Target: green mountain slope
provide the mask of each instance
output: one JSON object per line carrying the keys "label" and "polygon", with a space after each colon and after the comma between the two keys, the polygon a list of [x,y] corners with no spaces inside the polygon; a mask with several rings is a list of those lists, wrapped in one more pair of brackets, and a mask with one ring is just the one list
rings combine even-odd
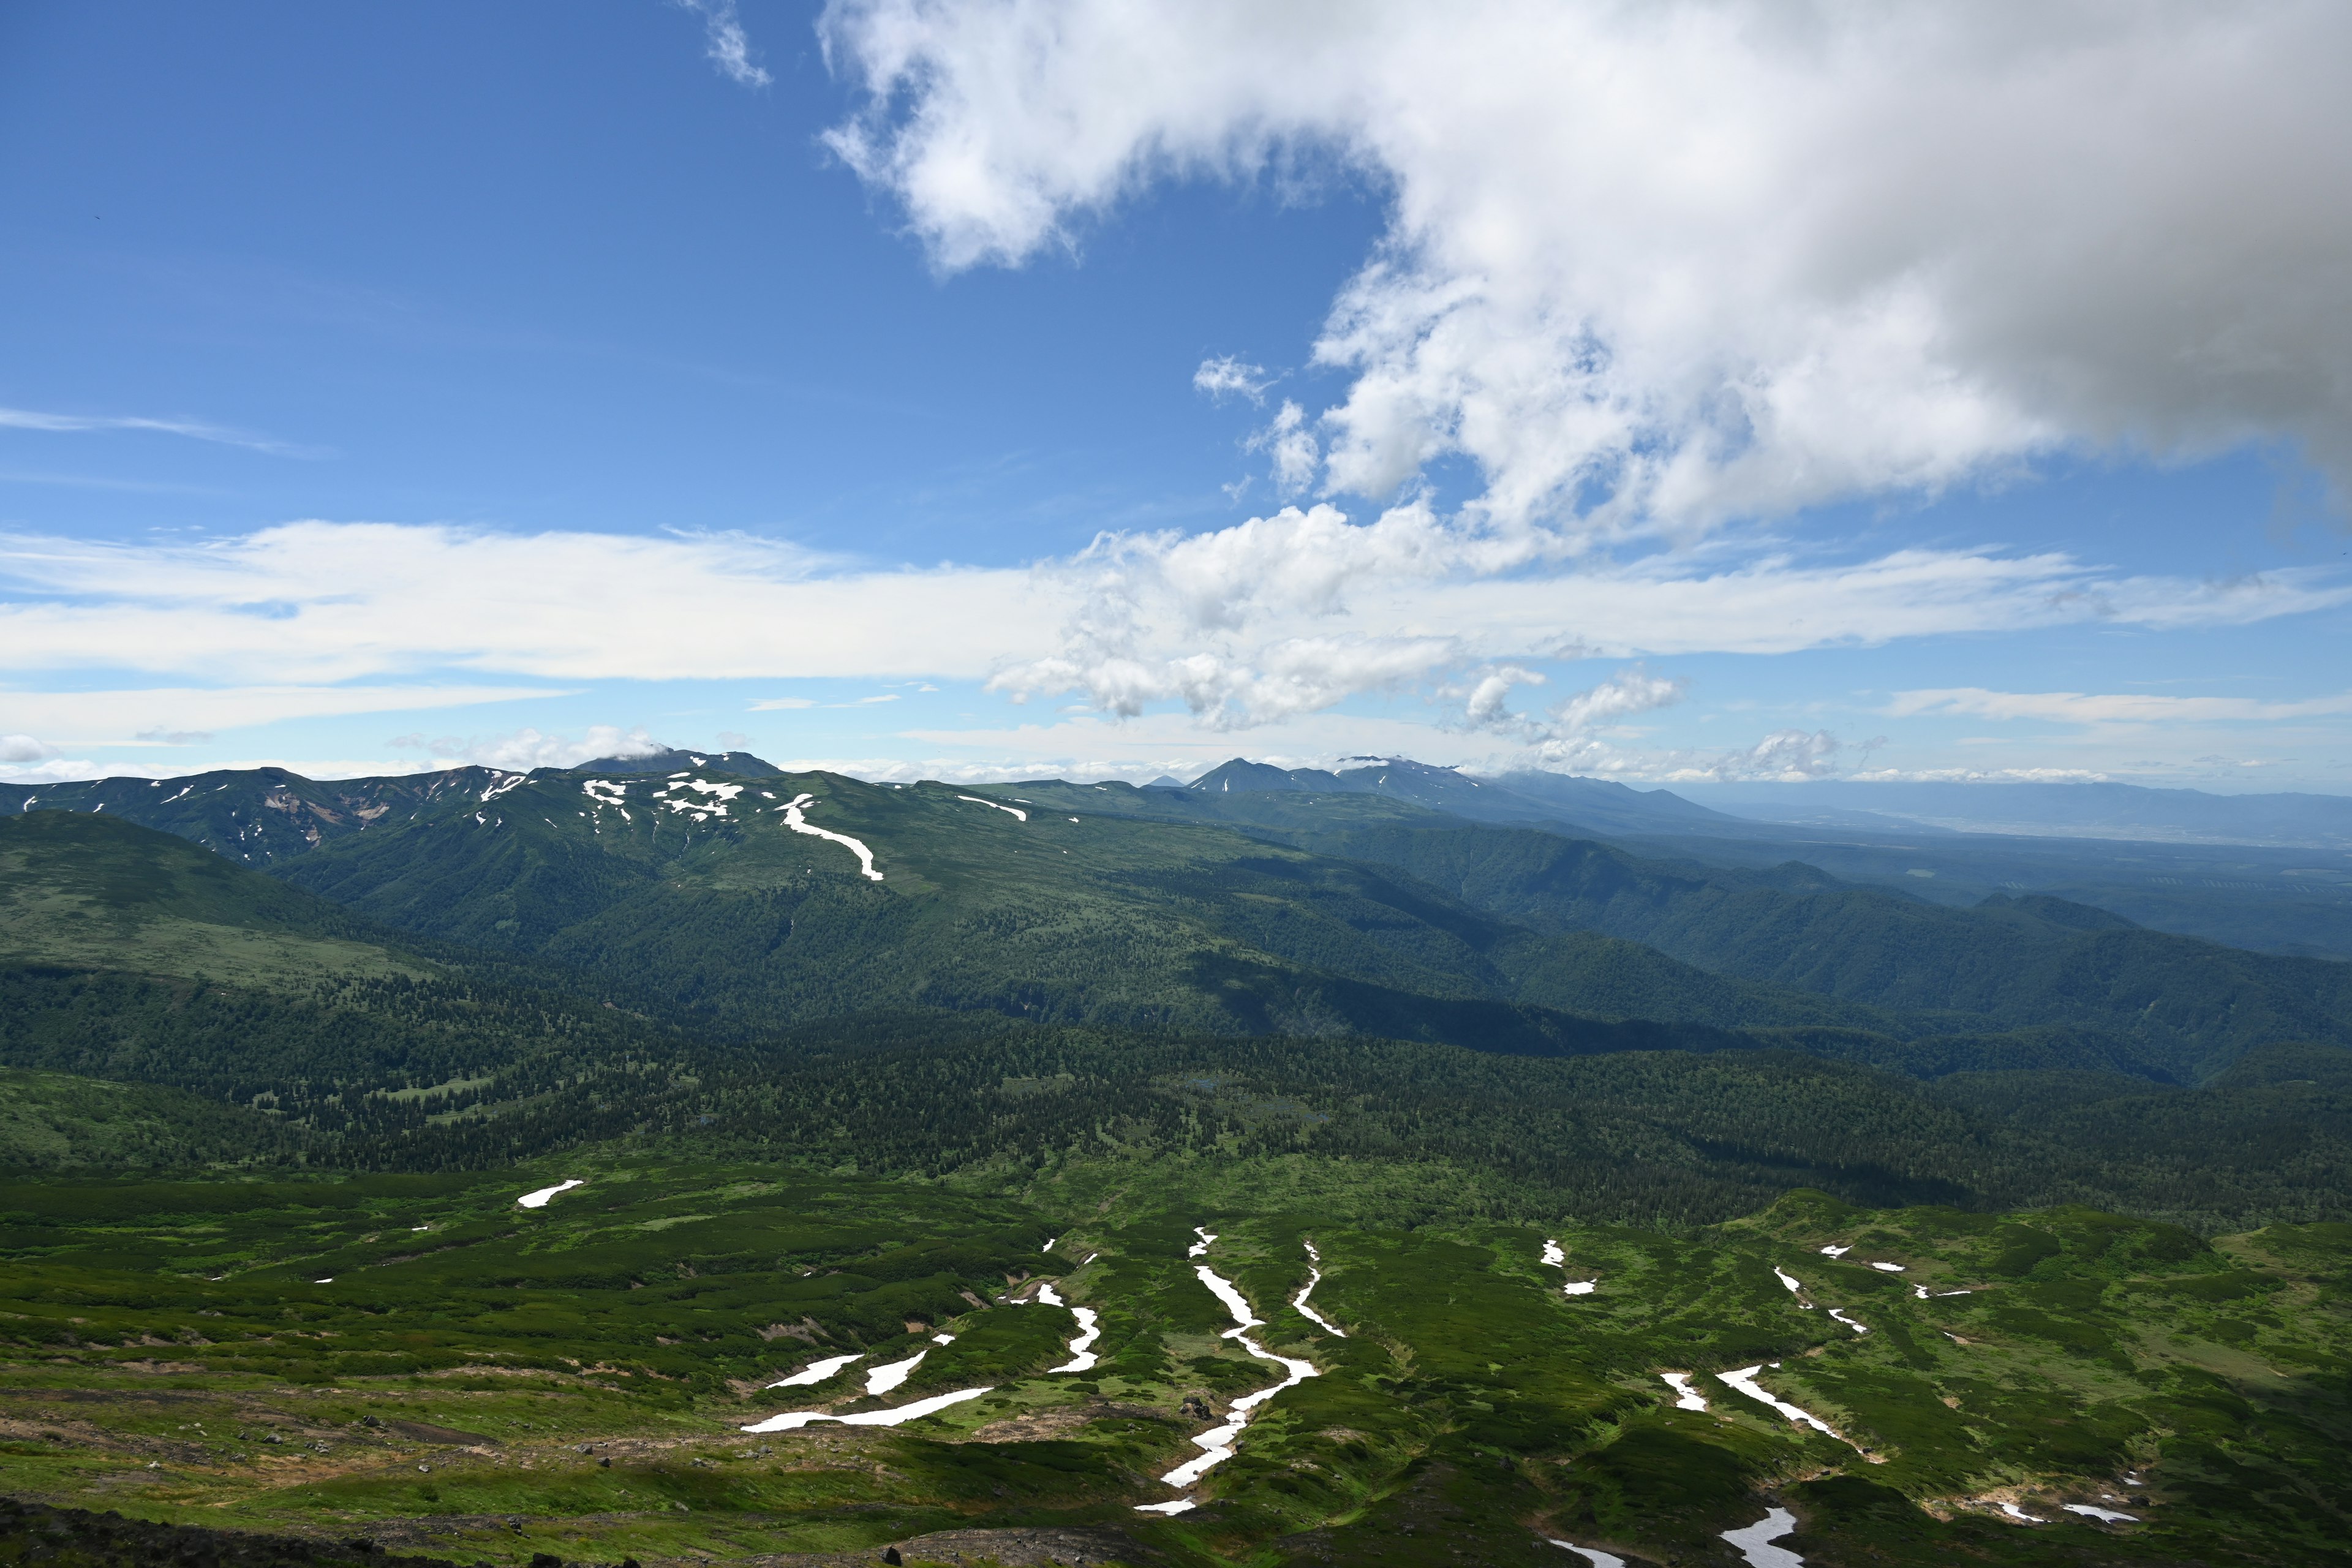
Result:
{"label": "green mountain slope", "polygon": [[1953,1026],[2075,1026],[2116,1034],[2174,1075],[2191,1079],[2215,1071],[2256,1045],[2299,1039],[2352,1045],[2352,965],[2253,953],[2131,927],[2116,916],[2049,899],[1994,900],[1959,911],[1874,889],[1848,887],[1799,864],[1763,873],[1732,873],[1643,860],[1599,844],[1529,830],[1376,826],[1287,837],[1322,853],[1394,868],[1481,908],[1538,931],[1603,931],[1732,977],[1816,993],[1878,1009],[1950,1017]]}
{"label": "green mountain slope", "polygon": [[[303,1131],[387,1135],[539,1097],[585,1062],[635,1064],[667,1061],[677,1047],[674,1032],[568,985],[575,978],[446,948],[428,954],[344,910],[183,840],[106,815],[38,812],[0,821],[0,1064],[100,1079],[175,1086],[237,1105],[260,1104]],[[301,1136],[257,1136],[248,1154],[271,1159],[303,1145]]]}
{"label": "green mountain slope", "polygon": [[271,1116],[174,1089],[0,1067],[0,1168],[21,1179],[30,1171],[241,1164],[301,1149],[304,1141]]}
{"label": "green mountain slope", "polygon": [[0,963],[100,967],[181,976],[202,973],[266,984],[309,983],[323,973],[376,978],[423,973],[425,966],[359,934],[362,923],[330,903],[247,871],[196,846],[115,819],[59,811],[0,817]]}
{"label": "green mountain slope", "polygon": [[[1344,1030],[1537,1052],[1617,1047],[1578,1018],[1782,1031],[1785,1044],[1885,1061],[1928,1059],[1823,1034],[1830,1029],[1904,1039],[2033,1033],[2032,1054],[1939,1058],[1943,1066],[2113,1066],[2191,1082],[2265,1043],[2352,1040],[2352,969],[2222,950],[2045,897],[1954,909],[1840,882],[1801,864],[1746,872],[1646,859],[1555,832],[1475,826],[1350,774],[1307,777],[1233,764],[1230,790],[1043,782],[986,791],[868,785],[824,774],[457,771],[426,779],[319,785],[335,804],[296,799],[286,776],[254,774],[155,792],[127,780],[86,787],[88,808],[138,813],[269,864],[281,878],[402,931],[557,963],[646,1013],[738,1035],[885,1006],[987,1010],[1032,1020],[1152,1028],[1304,1034]],[[801,824],[863,843],[877,857],[874,879],[846,845],[791,827],[789,803],[805,795]],[[268,818],[277,839],[222,836],[249,817]],[[1420,793],[1482,790],[1444,769]],[[20,821],[70,803],[53,791]],[[309,821],[298,840],[278,824]]]}
{"label": "green mountain slope", "polygon": [[[1031,1020],[1283,1034],[1348,1030],[1523,1050],[1618,1048],[1570,1015],[1659,1020],[1673,1026],[1876,1024],[1868,1011],[1709,978],[1631,945],[1521,931],[1390,874],[1277,847],[1212,822],[1164,822],[1112,807],[1143,792],[1062,788],[1051,810],[1013,792],[868,785],[826,774],[737,779],[697,772],[679,779],[547,773],[516,784],[488,803],[344,839],[277,869],[285,879],[378,920],[430,936],[526,952],[630,988],[650,1008],[740,1033],[886,1005],[987,1010]],[[871,852],[873,877],[849,846],[793,828],[792,814]]]}

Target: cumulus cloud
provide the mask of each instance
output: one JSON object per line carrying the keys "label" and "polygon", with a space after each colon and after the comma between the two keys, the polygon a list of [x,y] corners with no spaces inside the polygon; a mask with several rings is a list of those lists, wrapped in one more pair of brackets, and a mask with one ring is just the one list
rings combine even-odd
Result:
{"label": "cumulus cloud", "polygon": [[1014,264],[1076,243],[1089,224],[1158,181],[1244,178],[1316,159],[1360,171],[1391,199],[1388,234],[1332,302],[1314,358],[1349,377],[1337,403],[1299,417],[1328,442],[1291,451],[1331,491],[1386,497],[1442,458],[1467,458],[1485,477],[1472,513],[1493,529],[1692,527],[1858,495],[1933,489],[2063,448],[2193,457],[2249,441],[2298,442],[2343,485],[2352,478],[2352,314],[2342,308],[2352,248],[2352,104],[2338,63],[2352,56],[2352,9],[2326,0],[1857,6],[1820,0],[1700,0],[1564,5],[1547,0],[1266,5],[1255,0],[1019,1],[833,0],[821,25],[830,60],[864,95],[829,144],[866,182],[894,195],[941,268]]}
{"label": "cumulus cloud", "polygon": [[705,24],[707,57],[720,73],[739,85],[754,88],[769,87],[772,79],[770,73],[752,61],[749,38],[740,22],[736,0],[675,0],[680,8],[698,15]]}
{"label": "cumulus cloud", "polygon": [[1292,400],[1284,400],[1271,423],[1249,437],[1246,449],[1266,453],[1278,493],[1286,497],[1297,496],[1312,483],[1322,459],[1318,437],[1308,428],[1303,405]]}
{"label": "cumulus cloud", "polygon": [[19,764],[38,762],[53,755],[53,749],[28,734],[0,734],[0,764]]}

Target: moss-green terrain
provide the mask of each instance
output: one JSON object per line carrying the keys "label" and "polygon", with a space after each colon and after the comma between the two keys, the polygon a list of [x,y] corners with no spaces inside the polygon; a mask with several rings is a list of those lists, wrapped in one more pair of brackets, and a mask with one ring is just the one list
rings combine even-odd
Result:
{"label": "moss-green terrain", "polygon": [[[350,1541],[469,1562],[719,1560],[777,1553],[1075,1554],[1130,1563],[1522,1562],[1549,1539],[1656,1563],[1740,1561],[1718,1537],[1786,1507],[1806,1562],[2333,1563],[2347,1557],[2346,1276],[2352,1237],[2342,1226],[2276,1226],[2210,1243],[2179,1228],[2070,1208],[2002,1216],[1927,1207],[1871,1212],[1801,1193],[1749,1219],[1675,1233],[1585,1225],[1333,1223],[1244,1162],[1067,1165],[1017,1194],[587,1151],[569,1164],[494,1174],[294,1180],[51,1180],[6,1189],[0,1312],[0,1488],[19,1498],[173,1522]],[[1318,1372],[1259,1408],[1227,1460],[1182,1494],[1154,1479],[1199,1453],[1187,1440],[1282,1373],[1238,1345],[1200,1266],[1234,1283],[1264,1321],[1257,1342]],[[857,1415],[972,1388],[988,1391],[902,1426],[742,1430],[788,1410]],[[1065,1373],[1075,1315],[1034,1300],[1041,1282],[1099,1314],[1098,1364]],[[1801,1426],[1716,1375],[1743,1369],[1837,1435]],[[867,1372],[920,1353],[903,1384],[870,1397]],[[802,1388],[764,1385],[841,1354],[858,1358]],[[1308,1301],[1336,1332],[1297,1309],[1314,1244],[1324,1273]],[[566,1178],[584,1183],[531,1211],[517,1196]],[[1684,1373],[1706,1410],[1680,1409],[1664,1373]],[[2134,1516],[2106,1523],[2063,1510],[2070,1501]],[[1198,1506],[1171,1517],[1137,1510],[1188,1494]]]}

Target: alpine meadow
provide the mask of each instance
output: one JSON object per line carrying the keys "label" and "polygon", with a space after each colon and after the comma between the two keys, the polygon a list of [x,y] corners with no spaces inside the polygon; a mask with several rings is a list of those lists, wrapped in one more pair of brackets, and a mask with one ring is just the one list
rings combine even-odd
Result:
{"label": "alpine meadow", "polygon": [[0,26],[0,1568],[2352,1568],[2352,9],[2336,1],[1843,0],[535,0],[365,7],[18,0]]}

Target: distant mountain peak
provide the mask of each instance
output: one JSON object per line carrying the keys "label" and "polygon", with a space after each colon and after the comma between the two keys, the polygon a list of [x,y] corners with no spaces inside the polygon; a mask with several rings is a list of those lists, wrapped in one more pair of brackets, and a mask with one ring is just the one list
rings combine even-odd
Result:
{"label": "distant mountain peak", "polygon": [[566,771],[631,774],[670,773],[693,770],[705,770],[753,777],[782,776],[785,770],[745,752],[666,749],[640,756],[602,758],[584,763]]}

